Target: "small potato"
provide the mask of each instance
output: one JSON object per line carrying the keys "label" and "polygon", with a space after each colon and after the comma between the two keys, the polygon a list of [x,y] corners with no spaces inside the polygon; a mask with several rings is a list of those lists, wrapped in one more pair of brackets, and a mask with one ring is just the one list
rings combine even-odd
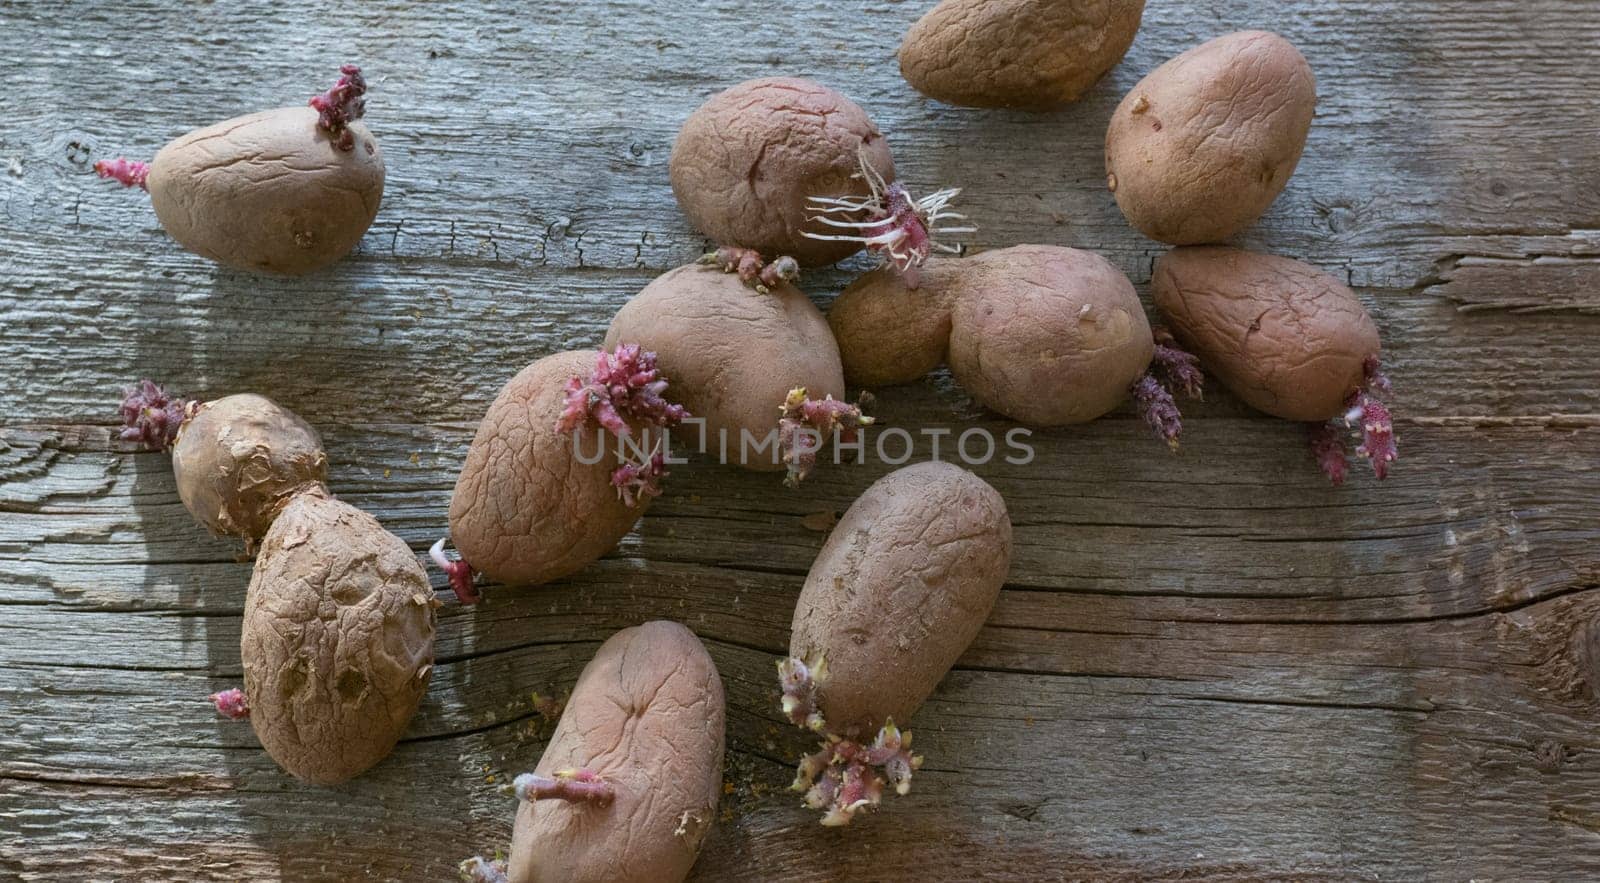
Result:
{"label": "small potato", "polygon": [[683,213],[694,228],[724,246],[737,246],[756,250],[769,259],[786,254],[803,266],[823,266],[840,260],[862,249],[861,243],[816,240],[803,235],[837,232],[810,219],[817,211],[808,198],[866,198],[871,195],[867,181],[857,175],[862,163],[875,170],[887,183],[895,180],[894,163],[886,140],[860,107],[834,90],[803,78],[768,78],[746,81],[710,98],[687,118],[673,148],[669,169],[671,185]]}
{"label": "small potato", "polygon": [[951,333],[951,295],[958,288],[963,262],[952,260],[933,260],[921,267],[919,288],[909,288],[901,275],[891,266],[880,267],[859,277],[836,298],[826,317],[839,347],[845,380],[852,385],[862,387],[890,386],[912,382],[930,372],[945,360]]}
{"label": "small potato", "polygon": [[245,538],[251,545],[262,538],[285,503],[297,493],[327,481],[327,459],[318,433],[298,416],[261,395],[236,394],[195,406],[177,434],[171,453],[179,497],[193,516],[215,534]]}
{"label": "small potato", "polygon": [[722,790],[725,713],[724,689],[716,667],[695,635],[677,622],[654,621],[613,634],[584,669],[534,774],[562,793],[559,776],[564,771],[580,771],[605,789],[605,799],[525,799],[517,813],[508,874],[512,883],[676,883],[686,878],[715,819]]}
{"label": "small potato", "polygon": [[405,729],[427,687],[433,663],[434,594],[423,568],[405,543],[383,529],[373,517],[315,490],[294,496],[264,538],[247,595],[241,649],[250,720],[265,750],[288,772],[311,783],[336,784],[358,775],[388,755]]}
{"label": "small potato", "polygon": [[632,507],[621,499],[611,476],[619,465],[617,440],[588,423],[565,433],[556,428],[566,406],[566,386],[572,378],[588,375],[594,366],[595,352],[564,352],[546,357],[525,368],[505,385],[487,412],[469,449],[450,504],[450,537],[466,563],[493,580],[512,585],[536,585],[570,575],[610,551],[629,532],[649,503],[646,496]]}
{"label": "small potato", "polygon": [[[736,276],[708,266],[692,265],[674,269],[651,282],[615,315],[604,344],[608,348],[627,341],[657,354],[661,371],[672,380],[668,396],[704,422],[708,450],[718,450],[725,436],[728,461],[762,472],[784,468],[776,445],[763,446],[778,428],[780,409],[791,390],[804,387],[812,399],[844,399],[845,385],[837,346],[825,318],[801,291],[781,281],[765,295],[749,288]],[[683,432],[686,441],[697,433]]]}
{"label": "small potato", "polygon": [[1152,282],[1153,299],[1176,337],[1200,359],[1206,370],[1252,407],[1285,419],[1312,422],[1326,421],[1344,412],[1352,395],[1366,387],[1369,359],[1375,364],[1381,348],[1376,326],[1357,296],[1343,283],[1309,265],[1291,259],[1224,247],[1191,247],[1172,250],[1157,261]]}
{"label": "small potato", "polygon": [[973,107],[1045,110],[1076,100],[1122,59],[1140,26],[1145,0],[944,0],[909,29],[898,54],[904,78],[920,92],[946,103]]}
{"label": "small potato", "polygon": [[955,380],[983,405],[1027,425],[1048,427],[1086,422],[1106,414],[1128,398],[1130,388],[1148,368],[1155,350],[1151,330],[1133,285],[1116,267],[1094,253],[1056,246],[1027,245],[986,252],[965,260],[954,301],[948,362]]}
{"label": "small potato", "polygon": [[1301,157],[1317,100],[1313,73],[1302,54],[1281,36],[1261,31],[1246,31],[1220,37],[1173,58],[1146,76],[1123,100],[1114,114],[1106,138],[1107,183],[1129,223],[1151,238],[1176,245],[1216,243],[1242,231],[1260,217],[1283,190]]}

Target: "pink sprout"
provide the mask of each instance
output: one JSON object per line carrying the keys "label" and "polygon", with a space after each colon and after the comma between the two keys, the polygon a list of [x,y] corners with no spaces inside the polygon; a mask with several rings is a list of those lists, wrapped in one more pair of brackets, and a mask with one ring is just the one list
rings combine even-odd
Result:
{"label": "pink sprout", "polygon": [[588,802],[601,807],[610,805],[615,796],[613,787],[590,769],[580,769],[557,771],[552,778],[532,773],[519,774],[513,781],[513,790],[518,799],[524,801],[534,801],[544,799],[557,799],[576,802]]}
{"label": "pink sprout", "polygon": [[791,256],[780,256],[766,263],[758,250],[733,246],[721,246],[716,251],[701,257],[700,263],[718,266],[725,272],[736,273],[745,284],[753,287],[759,292],[765,294],[785,283],[792,284],[800,278],[799,263]]}
{"label": "pink sprout", "polygon": [[657,450],[646,460],[640,463],[626,462],[612,472],[611,483],[617,489],[619,497],[629,509],[637,506],[642,500],[657,497],[662,493],[660,481],[671,474],[665,468],[665,458],[662,450]]}
{"label": "pink sprout", "polygon": [[1346,445],[1343,432],[1331,422],[1309,424],[1311,451],[1320,468],[1335,487],[1343,484],[1347,474],[1347,460]]}
{"label": "pink sprout", "polygon": [[782,406],[779,427],[779,452],[788,468],[785,485],[796,488],[809,474],[814,467],[822,442],[833,437],[836,432],[842,440],[848,443],[856,441],[861,427],[873,424],[875,419],[863,415],[859,405],[833,399],[830,395],[821,401],[808,398],[806,388],[791,389]]}
{"label": "pink sprout", "polygon": [[150,171],[148,163],[119,157],[115,159],[97,161],[94,165],[94,169],[101,178],[114,180],[126,187],[137,187],[148,190],[147,179]]}
{"label": "pink sprout", "polygon": [[367,85],[359,67],[350,63],[340,67],[341,77],[327,92],[310,98],[308,104],[319,112],[318,128],[328,133],[337,148],[343,151],[351,151],[354,146],[354,137],[348,127],[350,123],[364,116]]}
{"label": "pink sprout", "polygon": [[242,690],[238,688],[233,688],[213,694],[208,697],[215,707],[219,715],[232,720],[238,720],[248,718],[250,714],[247,698]]}
{"label": "pink sprout", "polygon": [[[1364,380],[1362,388],[1351,394],[1347,400],[1343,421],[1360,441],[1354,452],[1369,461],[1376,477],[1380,480],[1387,478],[1389,464],[1399,459],[1391,412],[1375,393],[1387,394],[1393,390],[1376,356],[1369,356],[1364,363]],[[1341,484],[1346,476],[1346,441],[1340,428],[1330,422],[1310,426],[1310,443],[1313,455],[1334,486]]]}
{"label": "pink sprout", "polygon": [[922,758],[911,753],[912,733],[901,730],[889,719],[869,746],[830,735],[820,750],[803,758],[791,789],[805,793],[805,804],[810,808],[825,811],[820,824],[830,827],[848,825],[859,811],[874,809],[881,803],[885,785],[890,785],[899,796],[909,793],[913,773],[922,766]]}
{"label": "pink sprout", "polygon": [[1345,415],[1346,425],[1356,425],[1362,440],[1356,450],[1357,454],[1369,460],[1376,477],[1381,480],[1387,477],[1389,464],[1398,458],[1391,414],[1384,404],[1366,391],[1357,394],[1351,407]]}
{"label": "pink sprout", "polygon": [[620,439],[631,435],[629,420],[653,426],[666,427],[675,426],[690,415],[683,407],[669,402],[662,396],[669,384],[656,367],[656,353],[642,351],[638,344],[621,344],[611,353],[602,350],[597,354],[595,367],[587,379],[575,376],[567,383],[565,408],[555,424],[558,431],[568,434],[590,418]]}
{"label": "pink sprout", "polygon": [[480,856],[474,856],[460,863],[459,868],[461,879],[467,883],[509,883],[508,868],[506,862],[502,859],[487,860]]}
{"label": "pink sprout", "polygon": [[168,394],[164,389],[147,378],[126,390],[118,411],[124,425],[119,435],[122,440],[139,442],[141,446],[151,450],[163,450],[172,447],[183,424],[191,414],[196,402]]}
{"label": "pink sprout", "polygon": [[483,598],[474,585],[474,571],[464,559],[451,560],[444,551],[445,539],[441,538],[429,549],[430,558],[440,570],[446,574],[449,584],[461,605],[468,606],[479,603]]}
{"label": "pink sprout", "polygon": [[818,704],[818,687],[820,682],[826,679],[826,664],[824,659],[819,659],[813,667],[796,657],[789,657],[778,662],[782,695],[781,706],[786,717],[796,726],[819,732],[823,729],[824,723]]}

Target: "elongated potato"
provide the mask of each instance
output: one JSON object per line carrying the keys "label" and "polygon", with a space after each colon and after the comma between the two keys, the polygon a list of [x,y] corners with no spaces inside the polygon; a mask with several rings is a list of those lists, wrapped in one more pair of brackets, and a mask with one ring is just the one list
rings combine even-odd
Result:
{"label": "elongated potato", "polygon": [[951,313],[954,296],[962,289],[958,278],[965,266],[962,261],[935,259],[921,267],[919,288],[909,288],[900,274],[887,265],[857,277],[835,300],[826,316],[839,348],[845,379],[852,385],[863,387],[889,386],[912,382],[933,370],[945,360],[951,333]]}
{"label": "elongated potato", "polygon": [[1145,0],[943,0],[908,30],[899,52],[900,71],[909,83],[921,93],[951,104],[977,107],[1043,110],[1076,100],[1122,59],[1138,31]]}
{"label": "elongated potato", "polygon": [[264,537],[247,596],[241,647],[250,720],[263,747],[281,767],[303,780],[334,785],[361,773],[389,754],[413,715],[426,688],[433,665],[434,594],[423,568],[405,543],[382,528],[374,518],[315,489],[298,494],[287,505]]}
{"label": "elongated potato", "polygon": [[512,883],[676,883],[686,878],[715,819],[722,788],[725,711],[724,688],[714,664],[693,632],[676,622],[654,621],[620,631],[607,640],[583,671],[534,775],[554,780],[562,771],[584,770],[607,789],[609,801],[548,799],[524,800],[517,813],[509,867]]}
{"label": "elongated potato", "polygon": [[1113,115],[1106,137],[1106,180],[1127,220],[1148,237],[1176,245],[1216,243],[1242,231],[1260,217],[1283,190],[1302,154],[1317,100],[1313,73],[1302,54],[1281,36],[1263,31],[1246,31],[1222,36],[1173,58],[1146,76],[1123,100]]}

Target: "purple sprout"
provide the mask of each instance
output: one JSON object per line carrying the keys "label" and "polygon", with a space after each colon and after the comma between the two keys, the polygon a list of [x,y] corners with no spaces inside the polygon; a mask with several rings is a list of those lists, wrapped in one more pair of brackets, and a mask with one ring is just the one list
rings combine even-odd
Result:
{"label": "purple sprout", "polygon": [[429,550],[430,558],[447,577],[450,587],[461,605],[468,606],[479,603],[483,598],[474,585],[475,570],[463,559],[451,560],[444,550],[446,539],[441,537]]}
{"label": "purple sprout", "polygon": [[199,403],[168,394],[163,388],[147,378],[126,390],[118,411],[124,426],[119,435],[122,440],[137,441],[142,447],[152,450],[165,450],[173,445],[182,426]]}
{"label": "purple sprout", "polygon": [[1138,413],[1155,434],[1175,452],[1179,450],[1182,425],[1181,413],[1176,401],[1175,391],[1182,391],[1189,399],[1202,399],[1204,377],[1197,358],[1181,348],[1171,334],[1158,326],[1153,330],[1154,352],[1149,371],[1134,384],[1130,391]]}
{"label": "purple sprout", "polygon": [[909,793],[913,773],[922,766],[923,758],[911,753],[912,735],[909,731],[901,731],[891,719],[886,721],[874,741],[868,745],[830,735],[820,750],[802,759],[791,789],[804,792],[806,807],[825,811],[820,824],[831,827],[848,825],[859,810],[876,808],[881,802],[886,784],[902,797]]}
{"label": "purple sprout", "polygon": [[574,802],[588,802],[600,807],[609,806],[616,795],[611,785],[588,768],[557,771],[551,778],[532,773],[519,774],[513,781],[513,791],[519,800],[532,802],[543,799],[556,799]]}
{"label": "purple sprout", "polygon": [[[1369,356],[1364,363],[1364,380],[1362,388],[1351,394],[1346,401],[1346,411],[1343,417],[1345,426],[1354,428],[1354,435],[1361,440],[1354,452],[1369,461],[1376,477],[1381,481],[1387,477],[1390,464],[1399,458],[1391,414],[1388,408],[1374,393],[1392,393],[1392,387],[1376,356]],[[1312,452],[1319,465],[1334,485],[1342,484],[1346,474],[1346,435],[1333,421],[1310,426],[1310,441]]]}
{"label": "purple sprout", "polygon": [[1154,349],[1151,370],[1169,390],[1181,390],[1190,399],[1199,400],[1203,398],[1203,388],[1204,376],[1197,357],[1181,348],[1174,337],[1164,328],[1158,327],[1153,330]]}
{"label": "purple sprout", "polygon": [[621,344],[611,353],[601,350],[597,354],[595,367],[587,379],[575,375],[567,384],[565,408],[555,424],[558,432],[569,433],[590,419],[620,438],[631,436],[630,420],[652,426],[665,427],[675,426],[691,415],[682,407],[668,402],[662,395],[669,385],[656,366],[656,353],[642,351],[638,344]]}
{"label": "purple sprout", "polygon": [[822,442],[833,437],[836,432],[847,443],[855,442],[861,427],[873,424],[875,419],[863,415],[859,405],[833,399],[830,395],[822,400],[809,399],[805,387],[791,389],[781,408],[782,415],[779,422],[779,451],[788,468],[784,483],[793,489],[806,478],[814,467]]}
{"label": "purple sprout", "polygon": [[101,178],[114,180],[126,187],[137,187],[148,190],[147,181],[150,170],[148,163],[119,157],[115,159],[97,161],[94,165],[94,169]]}
{"label": "purple sprout", "polygon": [[1179,439],[1182,429],[1181,414],[1171,391],[1152,374],[1147,374],[1134,384],[1131,391],[1138,413],[1148,426],[1176,452],[1179,448]]}
{"label": "purple sprout", "polygon": [[367,85],[359,67],[352,64],[346,64],[340,67],[341,77],[327,92],[311,98],[307,104],[319,112],[318,128],[328,133],[337,148],[342,151],[351,151],[354,147],[354,135],[348,128],[350,123],[364,117]]}
{"label": "purple sprout", "polygon": [[1312,453],[1320,468],[1334,486],[1342,485],[1347,475],[1347,456],[1344,435],[1340,428],[1330,422],[1307,424],[1310,436],[1309,442]]}
{"label": "purple sprout", "polygon": [[250,714],[247,698],[242,690],[238,688],[234,688],[212,694],[207,698],[212,702],[220,716],[233,720],[239,720],[248,718]]}
{"label": "purple sprout", "polygon": [[480,856],[475,856],[461,862],[459,866],[460,879],[469,883],[509,883],[508,868],[506,862],[502,859],[487,860]]}
{"label": "purple sprout", "polygon": [[734,246],[722,246],[712,253],[703,256],[698,263],[719,266],[724,272],[737,273],[742,282],[765,294],[784,283],[793,284],[799,279],[800,269],[798,262],[791,256],[780,256],[769,262],[765,262],[758,250]]}
{"label": "purple sprout", "polygon": [[662,492],[660,481],[671,474],[665,468],[665,453],[659,449],[641,463],[626,462],[612,472],[611,483],[617,489],[619,497],[629,508],[636,507],[641,501],[659,496]]}

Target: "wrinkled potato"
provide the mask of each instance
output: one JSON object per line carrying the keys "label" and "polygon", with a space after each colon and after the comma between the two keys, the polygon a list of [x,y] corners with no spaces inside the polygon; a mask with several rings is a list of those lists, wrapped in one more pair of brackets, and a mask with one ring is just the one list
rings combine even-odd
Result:
{"label": "wrinkled potato", "polygon": [[426,689],[433,664],[434,594],[425,572],[408,546],[368,515],[319,491],[295,495],[265,535],[247,595],[241,649],[251,722],[263,747],[280,766],[297,777],[318,784],[337,784],[358,775],[388,755],[406,727]]}
{"label": "wrinkled potato", "polygon": [[669,172],[672,189],[689,224],[721,245],[753,248],[769,259],[788,254],[805,267],[834,263],[862,249],[861,243],[818,241],[802,234],[838,232],[809,219],[817,212],[806,203],[810,197],[868,197],[868,182],[856,176],[863,161],[889,182],[895,181],[894,163],[886,140],[861,108],[840,93],[807,79],[765,78],[744,82],[710,98],[686,119],[671,154]]}
{"label": "wrinkled potato", "polygon": [[1155,351],[1150,327],[1132,283],[1113,264],[1090,252],[1055,246],[1025,245],[983,253],[964,260],[954,296],[948,361],[955,380],[980,403],[1008,417],[1033,426],[1056,426],[1090,421],[1112,410],[1128,398],[1130,386],[1145,372]]}
{"label": "wrinkled potato", "polygon": [[[555,428],[565,406],[565,386],[572,377],[588,375],[594,363],[594,352],[566,352],[549,356],[528,366],[506,384],[488,410],[469,449],[451,501],[449,517],[451,540],[469,566],[494,580],[512,585],[538,585],[573,573],[612,550],[648,507],[648,497],[632,508],[622,501],[610,477],[619,464],[616,441],[591,424],[581,425],[568,435]],[[581,463],[576,452],[593,461],[602,446],[605,454],[593,463]]]}
{"label": "wrinkled potato", "polygon": [[[615,315],[604,344],[608,349],[626,341],[656,353],[660,369],[672,382],[667,396],[704,421],[708,450],[718,450],[722,433],[726,433],[728,461],[761,471],[783,469],[775,445],[756,450],[777,428],[780,408],[790,390],[804,386],[813,399],[844,399],[845,387],[838,349],[826,319],[801,291],[783,282],[766,294],[755,292],[733,275],[708,266],[692,265],[674,269],[652,281]],[[747,433],[753,444],[741,445],[742,434]]]}
{"label": "wrinkled potato", "polygon": [[337,261],[354,248],[377,215],[386,171],[376,141],[362,122],[348,124],[355,141],[354,150],[339,150],[331,136],[318,128],[319,112],[309,107],[289,107],[246,115],[189,133],[167,144],[151,162],[147,184],[153,207],[164,229],[186,248],[218,262],[243,269],[294,275],[308,273]]}
{"label": "wrinkled potato", "polygon": [[1380,354],[1379,330],[1356,295],[1343,283],[1309,265],[1291,259],[1224,247],[1192,247],[1173,250],[1156,261],[1152,285],[1153,298],[1173,334],[1215,377],[1253,408],[1285,419],[1313,422],[1330,420],[1344,411],[1348,398],[1367,384],[1365,364]]}
{"label": "wrinkled potato", "polygon": [[326,482],[327,460],[319,434],[296,414],[257,394],[236,394],[196,406],[176,437],[171,453],[179,497],[193,516],[215,534],[240,537],[252,543],[261,539],[287,500],[306,489]]}
{"label": "wrinkled potato", "polygon": [[920,288],[909,288],[900,274],[887,265],[860,276],[835,299],[826,317],[839,347],[846,382],[859,387],[889,386],[912,382],[944,363],[950,338],[952,294],[960,287],[957,278],[964,268],[963,261],[934,259],[920,269]]}
{"label": "wrinkled potato", "polygon": [[817,684],[820,709],[830,734],[857,739],[871,736],[889,719],[906,724],[979,632],[997,598],[1010,566],[1013,531],[1002,496],[980,477],[951,463],[928,462],[902,468],[873,483],[846,511],[815,560],[797,602],[792,625],[790,656],[810,663],[825,662],[826,674]]}
{"label": "wrinkled potato", "polygon": [[1076,100],[1124,57],[1141,23],[1145,0],[943,0],[909,29],[898,54],[904,78],[920,92],[945,103],[974,107],[1044,110]]}
{"label": "wrinkled potato", "polygon": [[694,633],[676,622],[654,621],[620,631],[605,642],[580,676],[548,746],[534,772],[547,778],[565,770],[592,770],[615,796],[608,804],[550,799],[524,801],[518,809],[510,858],[510,879],[516,883],[670,883],[686,879],[715,818],[721,794],[725,723],[724,689],[715,665]]}
{"label": "wrinkled potato", "polygon": [[1260,217],[1283,190],[1302,154],[1316,105],[1315,78],[1305,58],[1293,45],[1274,33],[1246,31],[1220,37],[1173,58],[1146,76],[1123,100],[1114,114],[1106,138],[1107,182],[1127,220],[1148,237],[1176,245],[1216,243],[1242,231]]}

